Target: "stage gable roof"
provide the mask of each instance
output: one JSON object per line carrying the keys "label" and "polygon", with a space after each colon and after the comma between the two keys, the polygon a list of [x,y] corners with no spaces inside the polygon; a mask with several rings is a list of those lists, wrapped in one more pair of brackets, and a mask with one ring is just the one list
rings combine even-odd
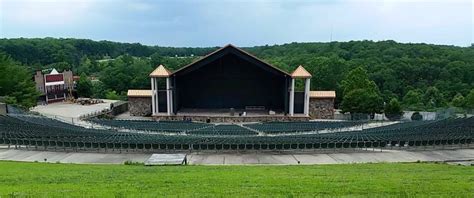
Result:
{"label": "stage gable roof", "polygon": [[187,65],[177,70],[170,75],[176,75],[183,74],[191,70],[196,69],[207,64],[224,56],[228,54],[233,54],[243,59],[256,64],[268,70],[281,75],[290,77],[292,75],[270,64],[243,50],[230,44],[225,46]]}

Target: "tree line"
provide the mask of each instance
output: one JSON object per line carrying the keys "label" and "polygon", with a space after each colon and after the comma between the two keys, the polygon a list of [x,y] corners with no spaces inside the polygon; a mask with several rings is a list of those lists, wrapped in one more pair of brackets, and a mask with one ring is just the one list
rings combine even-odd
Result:
{"label": "tree line", "polygon": [[[365,111],[376,112],[383,111],[385,104],[400,104],[405,110],[434,110],[451,106],[473,110],[474,66],[474,46],[465,47],[425,44],[406,44],[393,41],[351,41],[346,42],[312,43],[292,43],[280,45],[248,47],[242,48],[267,62],[291,73],[298,65],[303,65],[313,76],[311,86],[312,90],[335,90],[337,94],[336,106],[344,110],[357,111],[346,107],[355,108],[354,101],[378,101],[374,104],[359,105]],[[93,81],[90,95],[97,97],[123,97],[127,89],[146,88],[150,86],[148,75],[158,64],[163,64],[171,70],[175,70],[219,48],[217,47],[199,48],[148,46],[135,43],[122,43],[107,41],[95,41],[84,39],[57,39],[53,38],[35,39],[18,38],[20,39],[0,39],[0,51],[32,72],[37,69],[54,67],[60,70],[71,69],[77,74],[96,77],[99,81]],[[349,89],[350,83],[357,79],[362,83]],[[302,86],[297,84],[298,89]]]}

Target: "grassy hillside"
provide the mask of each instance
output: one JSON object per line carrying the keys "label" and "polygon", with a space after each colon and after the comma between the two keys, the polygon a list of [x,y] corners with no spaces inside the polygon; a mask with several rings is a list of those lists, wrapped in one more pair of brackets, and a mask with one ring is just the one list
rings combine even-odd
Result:
{"label": "grassy hillside", "polygon": [[0,196],[16,195],[21,196],[29,195],[50,197],[79,196],[115,197],[128,196],[216,196],[222,197],[273,196],[300,196],[311,197],[315,195],[328,196],[372,196],[376,195],[380,197],[393,196],[414,196],[471,197],[474,193],[474,167],[456,166],[440,164],[364,164],[342,165],[296,166],[176,166],[154,167],[115,165],[85,165],[0,162]]}

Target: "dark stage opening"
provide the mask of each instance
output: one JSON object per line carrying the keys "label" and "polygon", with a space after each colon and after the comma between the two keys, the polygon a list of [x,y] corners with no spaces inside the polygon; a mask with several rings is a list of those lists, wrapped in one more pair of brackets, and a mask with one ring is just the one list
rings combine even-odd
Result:
{"label": "dark stage opening", "polygon": [[260,62],[254,60],[246,55],[242,55],[238,53],[224,53],[218,57],[201,64],[193,66],[175,76],[174,83],[177,97],[175,101],[178,109],[223,109],[227,108],[244,109],[251,107],[263,107],[267,110],[285,110],[285,102],[287,95],[287,87],[288,81],[287,76],[273,68]]}

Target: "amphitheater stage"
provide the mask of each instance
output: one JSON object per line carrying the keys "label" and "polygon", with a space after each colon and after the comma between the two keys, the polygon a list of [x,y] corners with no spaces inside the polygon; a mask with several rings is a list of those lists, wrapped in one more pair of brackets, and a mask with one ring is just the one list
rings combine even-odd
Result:
{"label": "amphitheater stage", "polygon": [[[209,121],[214,123],[235,122],[258,122],[281,121],[307,121],[311,118],[302,114],[296,114],[291,117],[287,115],[280,111],[275,111],[276,114],[270,115],[268,111],[264,110],[253,110],[237,109],[234,111],[234,115],[231,115],[230,109],[182,109],[177,112],[176,115],[168,115],[165,113],[161,113],[152,117],[156,120],[182,120],[191,119],[192,121],[205,122],[209,119]],[[246,115],[242,115],[244,111]]]}
{"label": "amphitheater stage", "polygon": [[[361,163],[386,163],[409,162],[444,162],[452,164],[462,164],[467,165],[474,164],[474,148],[465,148],[463,149],[421,150],[383,150],[367,151],[331,153],[305,152],[300,152],[296,151],[290,152],[255,152],[223,153],[207,152],[191,153],[187,154],[187,160],[189,164],[204,165],[281,165],[308,164],[338,164]],[[115,153],[69,152],[37,151],[16,149],[10,149],[0,148],[0,160],[34,162],[63,163],[90,164],[122,164],[127,161],[143,163],[150,158],[153,154],[137,153]]]}

